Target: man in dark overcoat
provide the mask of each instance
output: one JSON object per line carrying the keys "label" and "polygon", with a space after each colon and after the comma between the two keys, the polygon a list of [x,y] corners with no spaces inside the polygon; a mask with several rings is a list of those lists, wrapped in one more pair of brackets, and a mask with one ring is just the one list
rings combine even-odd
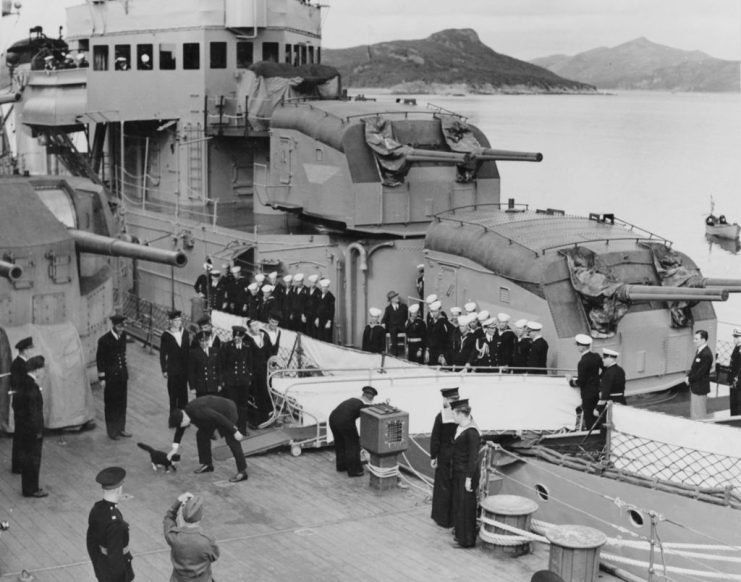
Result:
{"label": "man in dark overcoat", "polygon": [[127,392],[128,374],[126,358],[126,351],[127,335],[124,328],[125,316],[121,315],[114,315],[110,317],[113,328],[98,340],[96,358],[99,382],[104,391],[104,410],[107,432],[110,439],[116,440],[122,437],[132,437],[131,433],[126,431]]}
{"label": "man in dark overcoat", "polygon": [[43,356],[38,355],[30,358],[26,363],[26,374],[20,381],[14,395],[13,404],[15,423],[15,434],[18,441],[18,451],[22,482],[22,493],[24,497],[42,498],[49,494],[38,486],[42,452],[44,423],[43,410],[43,399],[40,384],[43,377],[45,361]]}
{"label": "man in dark overcoat", "polygon": [[170,328],[162,333],[160,347],[160,364],[163,377],[166,378],[170,412],[176,409],[184,407],[188,399],[187,387],[188,379],[188,357],[190,349],[190,338],[188,332],[183,329],[182,311],[174,310],[168,314]]}
{"label": "man in dark overcoat", "polygon": [[[19,388],[26,375],[26,364],[34,347],[32,337],[25,337],[15,344],[16,351],[18,349],[18,354],[11,364],[10,371],[10,382],[11,394],[14,394]],[[14,431],[12,445],[11,468],[12,472],[17,474],[21,473],[18,450],[18,442],[17,433]]]}
{"label": "man in dark overcoat", "polygon": [[707,415],[707,395],[710,391],[710,374],[713,364],[713,355],[707,343],[709,337],[707,331],[703,330],[697,330],[694,335],[693,341],[695,345],[696,349],[690,368],[685,380],[690,389],[690,417],[694,419],[704,419]]}
{"label": "man in dark overcoat", "polygon": [[197,347],[191,348],[188,358],[188,382],[190,390],[195,391],[196,397],[208,394],[215,394],[220,391],[222,383],[219,355],[219,349],[213,346],[209,346],[210,334],[206,331],[199,331],[196,335]]}
{"label": "man in dark overcoat", "polygon": [[236,404],[238,416],[237,427],[242,434],[246,434],[248,406],[251,386],[253,361],[252,352],[249,345],[243,340],[247,330],[242,326],[232,326],[233,339],[222,347],[220,351],[221,367],[224,391],[224,395]]}
{"label": "man in dark overcoat", "polygon": [[354,397],[341,402],[329,415],[329,425],[333,436],[336,458],[336,470],[340,472],[347,471],[349,477],[357,477],[364,475],[360,455],[360,440],[356,424],[360,416],[361,409],[372,404],[374,398],[378,393],[376,389],[371,386],[363,386],[361,398]]}
{"label": "man in dark overcoat", "polygon": [[569,378],[569,384],[580,389],[582,415],[582,429],[587,430],[591,429],[596,419],[594,412],[600,397],[600,377],[603,366],[603,358],[591,351],[592,339],[588,334],[576,334],[575,339],[576,347],[581,357],[577,365],[577,378]]}

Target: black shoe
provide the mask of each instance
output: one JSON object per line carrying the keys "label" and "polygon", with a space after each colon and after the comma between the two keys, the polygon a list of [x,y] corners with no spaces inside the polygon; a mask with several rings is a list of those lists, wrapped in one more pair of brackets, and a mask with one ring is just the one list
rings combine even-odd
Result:
{"label": "black shoe", "polygon": [[235,476],[229,479],[230,482],[234,483],[238,482],[245,481],[248,479],[248,474],[245,472],[238,472]]}
{"label": "black shoe", "polygon": [[215,471],[213,465],[205,464],[204,464],[194,471],[194,473],[199,474],[204,473],[211,472]]}
{"label": "black shoe", "polygon": [[120,437],[129,438],[133,436],[132,433],[127,432],[123,430],[119,433],[119,435]]}
{"label": "black shoe", "polygon": [[362,470],[358,472],[352,472],[348,473],[348,476],[351,477],[360,477],[364,475],[366,473]]}
{"label": "black shoe", "polygon": [[24,495],[25,497],[42,498],[49,496],[48,492],[47,492],[42,489],[40,489],[29,495]]}
{"label": "black shoe", "polygon": [[112,440],[119,440],[121,437],[118,435],[109,435],[108,438]]}

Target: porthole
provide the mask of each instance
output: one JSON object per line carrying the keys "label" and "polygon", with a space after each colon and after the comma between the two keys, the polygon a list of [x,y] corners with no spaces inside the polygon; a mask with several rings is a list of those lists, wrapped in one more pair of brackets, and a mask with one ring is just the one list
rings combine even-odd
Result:
{"label": "porthole", "polygon": [[541,484],[535,484],[535,491],[538,497],[543,501],[548,501],[550,496],[549,492],[546,486]]}
{"label": "porthole", "polygon": [[627,514],[630,522],[634,527],[639,528],[644,525],[644,518],[641,512],[632,508],[628,510]]}

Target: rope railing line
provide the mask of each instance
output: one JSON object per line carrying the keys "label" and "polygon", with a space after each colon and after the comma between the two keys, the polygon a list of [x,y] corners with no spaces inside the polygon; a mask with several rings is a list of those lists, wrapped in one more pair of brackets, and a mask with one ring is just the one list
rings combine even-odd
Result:
{"label": "rope railing line", "polygon": [[[719,572],[712,572],[701,570],[697,570],[673,566],[657,566],[655,568],[655,573],[662,575],[669,573],[696,576],[701,580],[710,579],[714,580],[735,581],[741,582],[741,575]],[[649,562],[602,552],[600,555],[600,559],[605,561],[624,564],[648,569]]]}

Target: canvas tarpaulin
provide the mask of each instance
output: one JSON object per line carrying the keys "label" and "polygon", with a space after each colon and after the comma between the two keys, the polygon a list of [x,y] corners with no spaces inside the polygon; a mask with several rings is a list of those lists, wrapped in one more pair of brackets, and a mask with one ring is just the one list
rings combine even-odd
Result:
{"label": "canvas tarpaulin", "polygon": [[[31,336],[34,343],[33,355],[43,355],[46,360],[46,372],[41,384],[44,406],[44,423],[46,428],[51,429],[80,426],[95,419],[94,399],[87,378],[82,345],[76,328],[69,322],[55,325],[36,325],[28,324],[21,326],[4,328],[7,335],[10,346],[14,346],[20,339]],[[14,432],[12,408],[9,395],[0,393],[0,430],[7,432]]]}
{"label": "canvas tarpaulin", "polygon": [[409,168],[407,157],[412,150],[410,146],[402,145],[395,137],[391,121],[380,116],[364,120],[366,144],[373,150],[381,171],[383,185],[389,187],[397,187],[401,185]]}
{"label": "canvas tarpaulin", "polygon": [[627,312],[630,304],[618,298],[617,290],[623,286],[623,282],[616,279],[607,266],[603,264],[595,253],[582,247],[576,247],[561,251],[566,257],[572,284],[581,299],[587,315],[592,334],[601,337],[609,337],[615,334],[618,322]]}

